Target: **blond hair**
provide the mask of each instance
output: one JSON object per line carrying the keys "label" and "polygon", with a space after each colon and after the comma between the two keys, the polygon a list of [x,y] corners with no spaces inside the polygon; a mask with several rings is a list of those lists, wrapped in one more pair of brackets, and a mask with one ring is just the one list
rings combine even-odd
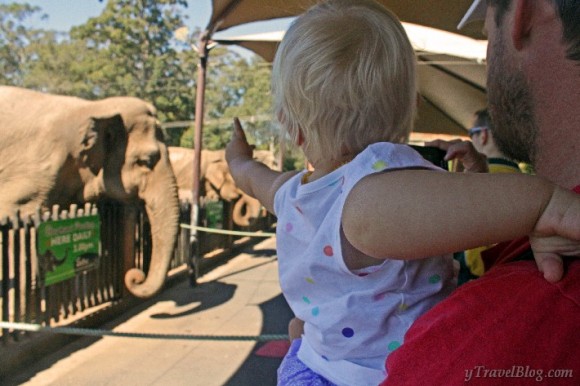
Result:
{"label": "blond hair", "polygon": [[371,0],[329,0],[314,6],[293,22],[282,41],[275,57],[272,78],[272,89],[274,97],[274,112],[280,121],[283,131],[289,134],[294,143],[298,143],[299,132],[303,134],[305,147],[315,152],[325,159],[340,159],[344,152],[356,155],[370,144],[382,141],[399,143],[407,141],[414,121],[416,100],[416,77],[414,52],[405,31],[397,17],[383,6]]}

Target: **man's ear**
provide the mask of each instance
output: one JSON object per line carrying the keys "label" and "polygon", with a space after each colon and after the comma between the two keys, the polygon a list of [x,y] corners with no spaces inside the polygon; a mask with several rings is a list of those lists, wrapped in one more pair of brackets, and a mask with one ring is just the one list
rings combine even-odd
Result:
{"label": "man's ear", "polygon": [[530,34],[532,26],[532,19],[536,2],[533,0],[514,0],[514,19],[512,33],[513,44],[516,50],[521,50],[524,46]]}
{"label": "man's ear", "polygon": [[488,143],[489,137],[489,133],[488,129],[483,129],[480,134],[480,138],[481,142],[482,145],[486,145]]}

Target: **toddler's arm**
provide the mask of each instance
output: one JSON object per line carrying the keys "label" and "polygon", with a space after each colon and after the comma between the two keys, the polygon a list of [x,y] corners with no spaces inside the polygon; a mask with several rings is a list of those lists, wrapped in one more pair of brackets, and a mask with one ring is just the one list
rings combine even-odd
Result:
{"label": "toddler's arm", "polygon": [[238,187],[248,194],[258,199],[267,210],[273,213],[274,196],[279,187],[292,176],[297,172],[288,172],[284,173],[272,170],[265,165],[257,161],[252,158],[253,150],[248,143],[238,118],[234,118],[234,131],[231,139],[226,148],[226,158],[232,175]]}
{"label": "toddler's arm", "polygon": [[540,269],[549,281],[557,281],[562,275],[561,261],[558,255],[580,255],[580,196],[561,189],[541,178],[527,175],[509,174],[445,173],[420,170],[402,170],[371,175],[360,181],[350,193],[345,204],[342,221],[345,236],[353,246],[366,254],[378,258],[391,258],[412,259],[452,252],[512,239],[530,234],[533,248]]}

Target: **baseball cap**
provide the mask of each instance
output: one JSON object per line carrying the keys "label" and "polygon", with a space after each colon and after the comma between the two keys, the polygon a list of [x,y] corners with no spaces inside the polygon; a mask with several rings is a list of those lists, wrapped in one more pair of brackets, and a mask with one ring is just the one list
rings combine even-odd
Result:
{"label": "baseball cap", "polygon": [[487,0],[474,0],[472,4],[459,23],[457,27],[458,30],[462,29],[466,24],[471,22],[485,19],[487,8]]}

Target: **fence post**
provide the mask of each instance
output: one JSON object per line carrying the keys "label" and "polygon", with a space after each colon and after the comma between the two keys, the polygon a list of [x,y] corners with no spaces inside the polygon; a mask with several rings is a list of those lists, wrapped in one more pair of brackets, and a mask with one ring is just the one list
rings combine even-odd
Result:
{"label": "fence post", "polygon": [[[121,273],[122,282],[124,283],[124,276],[127,271],[135,266],[135,238],[137,218],[137,211],[135,207],[128,205],[123,205],[121,210],[122,214],[121,216],[122,222],[121,226],[122,228],[121,251],[123,258],[123,269]],[[125,285],[123,285],[123,297],[131,295],[130,294]]]}
{"label": "fence post", "polygon": [[[9,291],[10,287],[9,262],[9,220],[5,217],[0,221],[1,225],[2,243],[1,247],[2,265],[0,271],[0,276],[2,295],[2,308],[1,310],[2,320],[6,321],[10,321],[9,316]],[[2,341],[4,345],[8,344],[8,336],[9,330],[3,327],[2,332]]]}

